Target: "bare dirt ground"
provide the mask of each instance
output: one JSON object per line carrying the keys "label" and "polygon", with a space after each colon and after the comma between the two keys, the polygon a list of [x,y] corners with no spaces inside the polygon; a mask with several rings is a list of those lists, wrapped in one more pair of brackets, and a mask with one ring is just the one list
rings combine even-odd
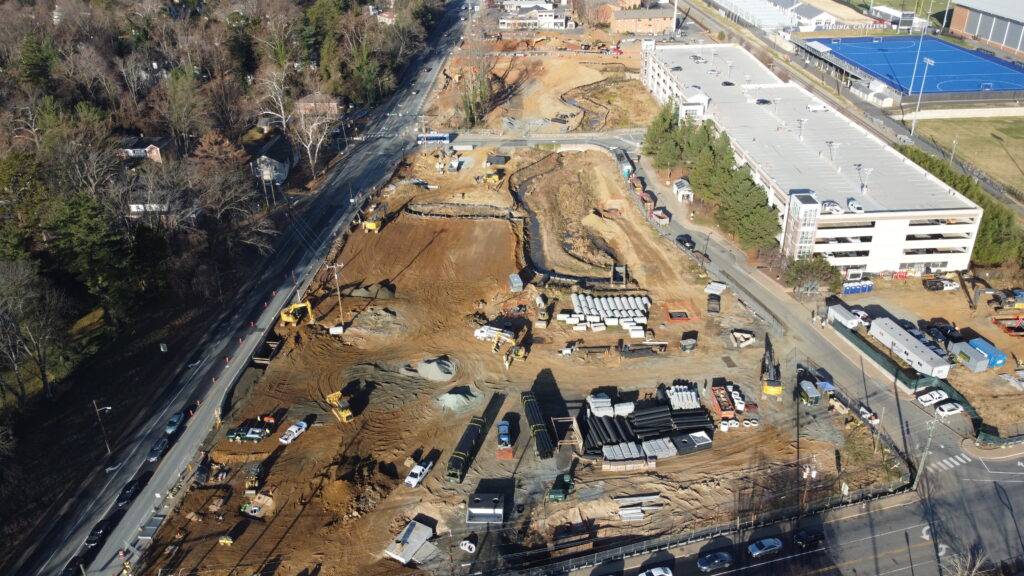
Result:
{"label": "bare dirt ground", "polygon": [[[454,55],[445,71],[453,77],[460,75],[460,82],[450,82],[445,90],[443,74],[433,88],[434,96],[427,105],[423,114],[434,118],[432,124],[439,128],[455,127],[458,123],[457,111],[465,81],[476,70],[489,69],[494,79],[492,85],[497,93],[502,92],[504,97],[496,97],[495,108],[485,117],[482,128],[494,130],[528,131],[536,133],[554,133],[572,130],[602,130],[633,126],[645,126],[656,115],[658,108],[637,77],[639,70],[639,57],[623,55],[579,54],[568,52],[522,52],[526,56],[491,58],[478,56],[481,48],[503,49],[510,52],[518,47],[525,50],[523,41],[506,40],[499,42],[478,41],[469,49],[470,55],[460,53]],[[558,40],[544,47],[547,51],[561,45]],[[561,122],[550,120],[559,117]]]}
{"label": "bare dirt ground", "polygon": [[956,325],[966,338],[983,337],[1008,355],[1005,367],[976,374],[957,366],[950,372],[949,383],[964,395],[986,422],[999,429],[1001,435],[1008,436],[1024,433],[1024,428],[1020,424],[1024,419],[1024,405],[1019,401],[1024,395],[997,375],[1001,373],[1012,373],[1015,368],[1014,358],[1024,359],[1024,339],[1007,335],[990,322],[992,311],[985,303],[988,296],[982,295],[982,302],[976,311],[971,310],[966,295],[960,290],[945,292],[928,292],[922,286],[920,280],[876,281],[874,292],[844,296],[843,300],[852,305],[860,305],[874,315],[887,313],[895,317],[909,320],[916,323],[920,320],[931,321],[943,320]]}

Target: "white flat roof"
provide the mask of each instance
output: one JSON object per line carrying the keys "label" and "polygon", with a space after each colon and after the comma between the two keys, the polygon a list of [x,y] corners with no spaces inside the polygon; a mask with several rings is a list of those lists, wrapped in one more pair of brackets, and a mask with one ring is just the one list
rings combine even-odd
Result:
{"label": "white flat roof", "polygon": [[[977,209],[976,205],[904,157],[880,139],[835,111],[811,112],[807,105],[823,103],[795,84],[784,83],[747,51],[735,45],[674,45],[655,45],[655,56],[670,69],[677,66],[683,70],[669,73],[683,87],[698,85],[711,99],[710,114],[738,148],[784,193],[814,192],[818,201],[833,200],[845,209],[849,198],[857,199],[866,212],[965,209]],[[689,57],[695,54],[705,56],[706,64],[695,64]],[[767,105],[756,105],[758,98],[770,101]],[[735,86],[721,86],[728,78]],[[868,192],[862,192],[861,185],[867,182]]]}
{"label": "white flat roof", "polygon": [[777,29],[796,25],[796,17],[765,0],[717,0],[718,4],[732,12],[756,27],[767,30]]}

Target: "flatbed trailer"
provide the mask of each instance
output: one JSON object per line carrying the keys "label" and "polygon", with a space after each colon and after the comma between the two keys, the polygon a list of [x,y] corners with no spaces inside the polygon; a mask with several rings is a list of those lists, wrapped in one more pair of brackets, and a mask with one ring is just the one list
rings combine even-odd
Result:
{"label": "flatbed trailer", "polygon": [[728,390],[723,386],[716,385],[711,387],[712,395],[712,402],[718,414],[722,418],[735,418],[735,408]]}

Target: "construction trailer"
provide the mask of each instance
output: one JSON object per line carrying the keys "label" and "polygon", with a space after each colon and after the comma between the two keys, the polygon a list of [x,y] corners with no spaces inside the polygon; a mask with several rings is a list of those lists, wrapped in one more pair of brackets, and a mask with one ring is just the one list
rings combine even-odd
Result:
{"label": "construction trailer", "polygon": [[983,353],[987,358],[989,368],[999,368],[1006,364],[1007,355],[983,338],[978,337],[968,341],[969,345]]}
{"label": "construction trailer", "polygon": [[482,417],[474,416],[467,426],[460,440],[448,461],[446,471],[446,481],[454,483],[461,483],[465,477],[486,423]]}
{"label": "construction trailer", "polygon": [[989,359],[984,353],[966,342],[957,342],[949,345],[947,350],[952,358],[958,363],[962,365],[972,372],[977,373],[984,372],[989,366]]}
{"label": "construction trailer", "polygon": [[817,386],[812,382],[808,380],[801,380],[799,383],[799,394],[802,403],[806,405],[818,405],[821,401],[821,393]]}
{"label": "construction trailer", "polygon": [[878,318],[872,321],[868,334],[891,351],[894,356],[900,359],[921,374],[938,378],[947,378],[951,365],[890,318]]}
{"label": "construction trailer", "polygon": [[528,423],[530,427],[530,433],[534,440],[534,447],[539,458],[543,459],[552,458],[554,455],[554,446],[541,410],[533,393],[524,391],[521,395],[521,400]]}
{"label": "construction trailer", "polygon": [[864,324],[862,319],[843,306],[838,304],[827,307],[827,320],[832,323],[841,325],[850,330],[855,330]]}
{"label": "construction trailer", "polygon": [[781,396],[783,392],[783,387],[781,379],[779,364],[775,361],[773,348],[770,338],[766,333],[764,354],[762,358],[760,379],[762,390],[762,394],[777,397],[781,400]]}

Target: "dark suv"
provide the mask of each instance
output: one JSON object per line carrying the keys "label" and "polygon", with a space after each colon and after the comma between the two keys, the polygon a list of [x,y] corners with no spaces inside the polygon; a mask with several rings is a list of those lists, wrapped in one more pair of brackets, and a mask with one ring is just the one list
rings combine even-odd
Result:
{"label": "dark suv", "polygon": [[795,545],[802,550],[813,549],[818,547],[824,540],[824,533],[802,529],[794,533],[792,540]]}
{"label": "dark suv", "polygon": [[141,490],[142,486],[140,480],[136,479],[126,484],[119,495],[116,501],[116,505],[120,507],[126,506],[134,500]]}
{"label": "dark suv", "polygon": [[690,235],[684,234],[676,237],[675,241],[679,246],[685,250],[690,251],[694,250],[695,244]]}

